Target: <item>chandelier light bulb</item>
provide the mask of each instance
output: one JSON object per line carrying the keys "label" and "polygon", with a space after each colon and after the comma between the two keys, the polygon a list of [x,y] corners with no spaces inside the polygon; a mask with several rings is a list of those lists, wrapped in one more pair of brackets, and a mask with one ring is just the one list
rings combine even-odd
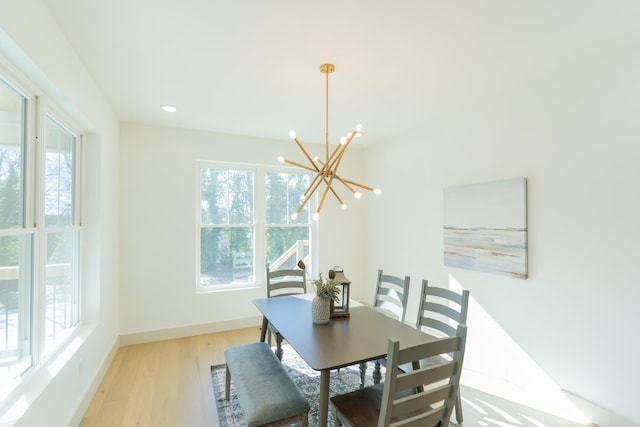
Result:
{"label": "chandelier light bulb", "polygon": [[312,218],[314,221],[318,221],[320,217],[320,214],[317,212],[313,214]]}
{"label": "chandelier light bulb", "polygon": [[357,132],[360,132],[362,130],[362,126],[361,124],[357,124],[355,129],[356,129]]}
{"label": "chandelier light bulb", "polygon": [[341,145],[342,145],[346,144],[347,140],[348,140],[346,136],[342,136],[339,141]]}
{"label": "chandelier light bulb", "polygon": [[351,138],[352,134],[353,134],[352,132],[348,132],[346,135],[347,138]]}
{"label": "chandelier light bulb", "polygon": [[373,191],[375,195],[380,195],[381,193],[381,189],[377,188],[376,187]]}
{"label": "chandelier light bulb", "polygon": [[347,205],[343,203],[341,206],[342,210],[347,210],[348,208],[348,206]]}
{"label": "chandelier light bulb", "polygon": [[279,163],[283,163],[285,159],[284,158],[283,156],[279,156],[278,155],[277,160]]}
{"label": "chandelier light bulb", "polygon": [[361,199],[362,197],[362,193],[360,191],[356,191],[354,194],[354,197],[357,199]]}
{"label": "chandelier light bulb", "polygon": [[299,213],[295,212],[291,215],[291,219],[293,220],[297,220],[298,218],[298,214]]}
{"label": "chandelier light bulb", "polygon": [[293,139],[297,138],[296,137],[296,132],[293,130],[292,129],[289,133],[289,137],[291,137]]}

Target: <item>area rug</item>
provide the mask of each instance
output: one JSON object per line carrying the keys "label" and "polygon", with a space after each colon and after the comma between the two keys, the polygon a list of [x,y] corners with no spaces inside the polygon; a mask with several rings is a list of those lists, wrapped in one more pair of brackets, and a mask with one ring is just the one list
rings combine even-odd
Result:
{"label": "area rug", "polygon": [[[309,427],[317,427],[320,378],[320,373],[311,369],[289,345],[284,345],[283,365],[300,390],[310,403]],[[217,410],[221,427],[245,427],[242,409],[239,405],[232,380],[229,401],[224,400],[225,374],[225,365],[217,365],[211,367],[212,382],[217,405]],[[352,366],[331,372],[330,381],[330,396],[346,393],[360,388],[360,375],[359,366]],[[367,368],[365,382],[367,386],[373,384],[372,375],[374,363],[370,361]],[[329,415],[329,425],[333,425],[333,418],[330,410]],[[384,379],[384,365],[381,369]]]}

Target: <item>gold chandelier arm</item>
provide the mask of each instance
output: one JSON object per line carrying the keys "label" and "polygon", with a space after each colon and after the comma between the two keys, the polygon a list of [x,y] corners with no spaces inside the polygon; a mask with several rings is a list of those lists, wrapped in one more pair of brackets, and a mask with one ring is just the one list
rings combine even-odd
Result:
{"label": "gold chandelier arm", "polygon": [[317,189],[319,187],[320,183],[324,181],[328,172],[327,168],[323,167],[318,174],[310,184],[304,194],[306,196],[299,209],[298,210],[298,214],[310,198]]}
{"label": "gold chandelier arm", "polygon": [[311,190],[311,194],[312,193],[316,190],[320,183],[320,180],[324,178],[327,174],[327,170],[326,165],[323,165],[322,169],[319,169],[317,174],[312,181],[307,189],[303,195],[306,196],[309,191]]}
{"label": "gold chandelier arm", "polygon": [[[332,193],[340,204],[343,207],[344,203],[335,190],[327,181],[326,177],[322,177],[323,180],[327,186],[327,188],[331,190]],[[296,212],[298,214],[300,213],[310,198],[313,193],[313,192],[307,196],[301,204]],[[322,206],[323,205],[319,205],[319,207],[317,210],[318,214],[319,213]],[[307,192],[303,193],[306,194],[310,190],[308,189],[307,188]],[[316,188],[318,187],[317,185]]]}
{"label": "gold chandelier arm", "polygon": [[[336,147],[327,161],[328,167],[337,170],[337,167],[334,168],[334,165],[340,161],[350,143],[351,143],[356,134],[354,131],[344,144],[340,144]],[[325,164],[320,160],[318,162],[323,165]]]}
{"label": "gold chandelier arm", "polygon": [[357,186],[363,189],[374,192],[376,190],[372,187],[347,179],[343,179],[338,176],[336,176],[341,182],[345,183],[345,182],[355,186]]}
{"label": "gold chandelier arm", "polygon": [[332,186],[330,187],[329,187],[331,191],[337,200],[340,204],[342,206],[344,206],[345,205],[343,201],[339,196],[335,190],[334,190]]}
{"label": "gold chandelier arm", "polygon": [[309,161],[314,167],[316,172],[318,171],[318,169],[313,159],[306,150],[301,143],[297,137],[293,139]]}
{"label": "gold chandelier arm", "polygon": [[[327,180],[326,176],[322,178],[326,185],[329,187],[333,194],[341,205],[344,205],[344,203],[335,190],[327,181]],[[332,174],[332,176],[334,176],[339,179],[339,178],[335,172],[335,170]],[[324,166],[324,162],[322,162],[319,158],[318,162],[322,165]]]}
{"label": "gold chandelier arm", "polygon": [[318,163],[324,167],[329,169],[333,169],[333,167],[337,160],[341,158],[345,151],[348,144],[344,144],[346,145],[338,145],[331,154],[328,161],[326,163],[324,162],[320,159],[318,159]]}
{"label": "gold chandelier arm", "polygon": [[333,181],[334,175],[335,174],[331,174],[331,178],[330,176],[329,181],[326,185],[325,192],[324,190],[323,195],[316,211],[318,213],[319,213],[323,205],[329,190],[332,188],[331,185]]}
{"label": "gold chandelier arm", "polygon": [[283,161],[288,164],[313,172],[318,172],[319,170],[315,165],[314,163],[315,169],[311,167],[292,161],[285,159]]}

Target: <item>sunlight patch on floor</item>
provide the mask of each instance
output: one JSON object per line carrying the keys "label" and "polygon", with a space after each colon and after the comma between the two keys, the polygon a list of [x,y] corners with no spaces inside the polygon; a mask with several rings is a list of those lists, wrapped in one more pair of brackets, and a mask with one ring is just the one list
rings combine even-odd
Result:
{"label": "sunlight patch on floor", "polygon": [[[591,422],[584,416],[552,380],[546,374],[509,336],[478,303],[471,295],[467,323],[469,327],[463,373],[461,379],[462,384],[522,405],[588,426]],[[450,274],[449,279],[450,287],[454,290],[461,291],[464,287]]]}

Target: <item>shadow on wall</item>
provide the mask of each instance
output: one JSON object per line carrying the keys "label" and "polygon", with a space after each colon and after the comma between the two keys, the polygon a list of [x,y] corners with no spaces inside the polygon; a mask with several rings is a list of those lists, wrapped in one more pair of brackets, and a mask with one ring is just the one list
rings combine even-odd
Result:
{"label": "shadow on wall", "polygon": [[[590,422],[547,375],[510,337],[471,295],[467,323],[469,327],[464,365],[460,384],[476,391],[475,395],[485,393],[499,397],[505,402],[510,402],[509,408],[527,408],[537,414],[551,414],[580,425],[590,425]],[[460,293],[463,288],[453,276],[449,274],[449,286]],[[538,424],[531,420],[527,425],[549,425],[544,423]],[[501,418],[513,418],[517,414],[512,414]],[[463,390],[463,401],[467,398]],[[473,402],[467,400],[467,406]]]}

